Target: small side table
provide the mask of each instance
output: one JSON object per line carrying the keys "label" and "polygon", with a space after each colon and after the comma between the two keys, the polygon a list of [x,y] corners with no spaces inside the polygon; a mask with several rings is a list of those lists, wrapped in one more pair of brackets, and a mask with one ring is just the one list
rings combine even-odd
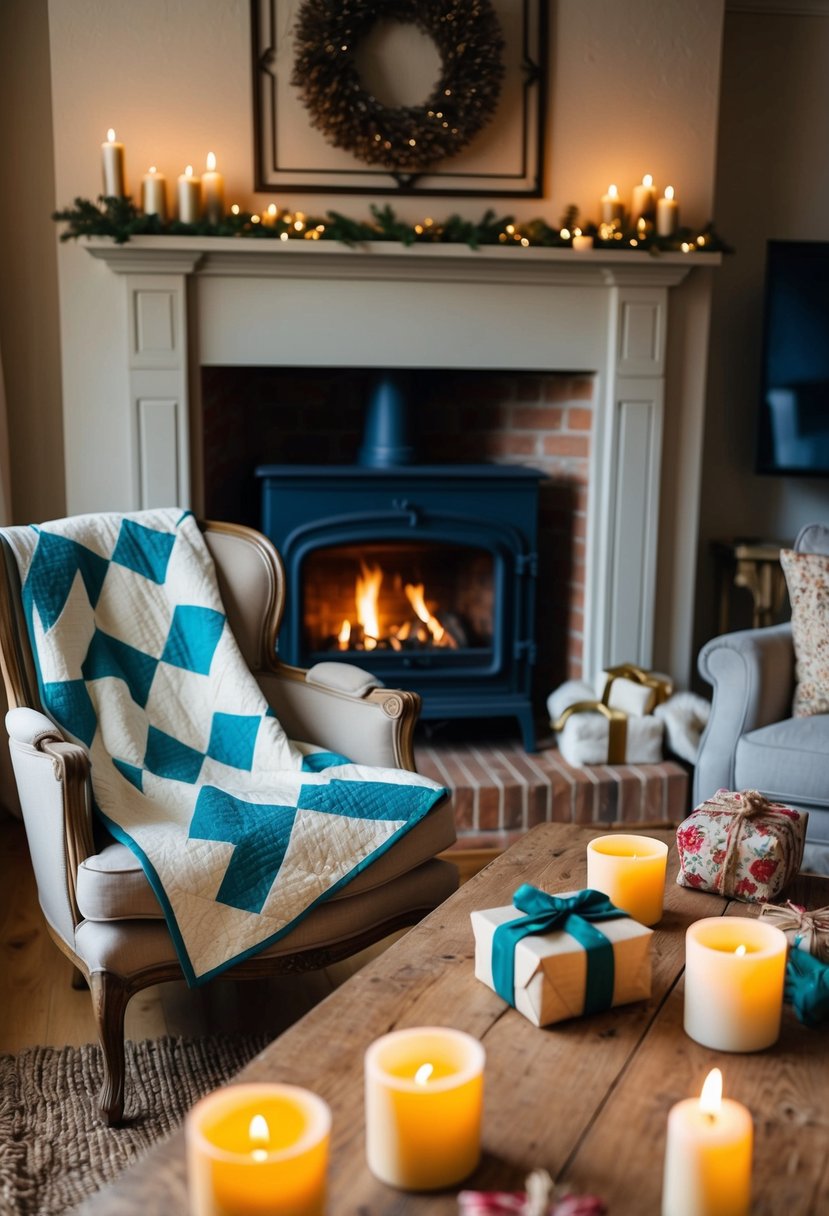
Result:
{"label": "small side table", "polygon": [[748,591],[752,602],[752,627],[757,628],[777,623],[782,619],[787,592],[785,580],[779,558],[781,549],[791,547],[789,542],[753,540],[736,540],[732,541],[713,541],[711,546],[717,565],[717,574],[719,609],[719,633],[726,633],[735,628],[731,615],[731,587],[742,587]]}

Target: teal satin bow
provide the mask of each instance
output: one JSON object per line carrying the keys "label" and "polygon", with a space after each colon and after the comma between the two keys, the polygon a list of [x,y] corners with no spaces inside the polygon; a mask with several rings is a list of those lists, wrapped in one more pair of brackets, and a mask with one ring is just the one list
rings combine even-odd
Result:
{"label": "teal satin bow", "polygon": [[560,930],[571,934],[587,952],[587,976],[583,1014],[587,1015],[610,1008],[612,1004],[615,971],[612,942],[591,922],[623,917],[626,913],[615,907],[601,892],[586,889],[572,896],[560,897],[550,895],[528,884],[523,884],[515,893],[512,904],[526,915],[500,925],[495,930],[492,947],[493,982],[496,992],[511,1005],[515,1005],[514,974],[515,947],[522,938],[532,935],[542,935],[553,930]]}

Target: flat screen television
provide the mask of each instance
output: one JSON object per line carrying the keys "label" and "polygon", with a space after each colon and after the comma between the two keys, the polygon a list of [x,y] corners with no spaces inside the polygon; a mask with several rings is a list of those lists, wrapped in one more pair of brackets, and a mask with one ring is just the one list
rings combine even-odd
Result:
{"label": "flat screen television", "polygon": [[757,472],[769,474],[796,474],[816,477],[829,475],[829,242],[768,241],[767,251]]}

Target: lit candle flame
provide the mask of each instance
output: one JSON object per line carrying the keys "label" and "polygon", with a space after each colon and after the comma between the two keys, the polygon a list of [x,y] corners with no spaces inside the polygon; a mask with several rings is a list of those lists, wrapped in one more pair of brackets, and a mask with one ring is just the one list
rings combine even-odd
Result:
{"label": "lit candle flame", "polygon": [[618,188],[616,184],[610,184],[608,188],[608,197],[614,199],[618,197]]}
{"label": "lit candle flame", "polygon": [[748,950],[744,944],[741,944],[736,947],[735,951],[735,955],[740,956],[744,956]]}
{"label": "lit candle flame", "polygon": [[645,187],[649,188],[653,186],[653,176],[650,174],[645,174],[643,177],[642,183]]}
{"label": "lit candle flame", "polygon": [[277,208],[276,204],[272,203],[267,208],[268,214],[273,217],[276,217],[277,213]]}
{"label": "lit candle flame", "polygon": [[671,186],[667,186],[665,189],[664,197],[669,200],[672,200],[674,197],[674,188]]}
{"label": "lit candle flame", "polygon": [[112,143],[116,142],[116,134],[114,128],[109,128],[107,132],[107,138],[108,142]]}
{"label": "lit candle flame", "polygon": [[[249,1128],[249,1137],[254,1144],[268,1146],[270,1139],[269,1125],[263,1115],[257,1114],[252,1119]],[[255,1147],[252,1151],[252,1156],[255,1161],[265,1161],[268,1155],[266,1147]]]}
{"label": "lit candle flame", "polygon": [[206,159],[206,169],[211,172],[216,170],[216,156],[212,151],[208,153]]}
{"label": "lit candle flame", "polygon": [[193,165],[187,165],[184,172],[186,177],[191,178],[193,175]]}
{"label": "lit candle flame", "polygon": [[721,1112],[723,1079],[719,1068],[714,1068],[709,1073],[703,1085],[699,1102],[701,1112],[713,1118]]}
{"label": "lit candle flame", "polygon": [[416,1071],[414,1079],[417,1084],[424,1086],[428,1083],[434,1071],[434,1066],[430,1063],[424,1063]]}
{"label": "lit candle flame", "polygon": [[149,167],[148,172],[149,174],[154,175],[158,173],[157,166],[153,165]]}

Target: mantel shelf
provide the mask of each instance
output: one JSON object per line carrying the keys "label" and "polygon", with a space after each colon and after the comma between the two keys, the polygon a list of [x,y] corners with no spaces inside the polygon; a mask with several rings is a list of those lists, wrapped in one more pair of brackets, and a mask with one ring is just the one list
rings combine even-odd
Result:
{"label": "mantel shelf", "polygon": [[694,269],[720,266],[721,253],[690,254],[674,253],[654,255],[646,252],[593,250],[579,253],[569,248],[506,248],[487,246],[475,250],[459,245],[416,245],[408,247],[396,242],[368,242],[352,247],[333,242],[275,241],[251,238],[144,236],[119,245],[106,238],[89,238],[83,243],[90,255],[105,262],[113,272],[121,274],[194,274],[205,276],[427,281],[520,283],[563,286],[676,286]]}

